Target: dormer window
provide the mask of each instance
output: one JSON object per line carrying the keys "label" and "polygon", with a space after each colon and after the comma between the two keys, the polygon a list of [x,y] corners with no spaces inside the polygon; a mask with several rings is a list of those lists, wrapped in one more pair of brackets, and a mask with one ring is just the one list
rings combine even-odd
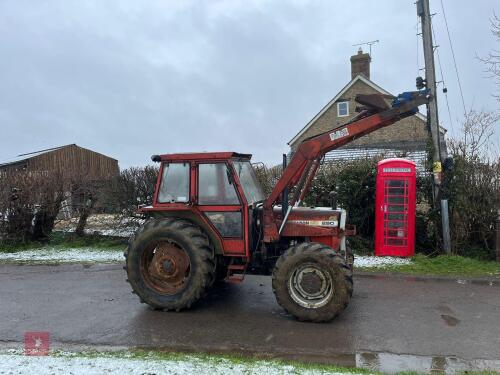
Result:
{"label": "dormer window", "polygon": [[349,102],[347,101],[337,102],[337,113],[338,117],[344,117],[349,116]]}

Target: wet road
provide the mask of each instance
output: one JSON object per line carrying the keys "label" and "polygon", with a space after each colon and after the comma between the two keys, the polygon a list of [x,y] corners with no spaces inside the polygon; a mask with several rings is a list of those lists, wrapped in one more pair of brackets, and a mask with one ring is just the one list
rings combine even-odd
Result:
{"label": "wet road", "polygon": [[328,324],[301,323],[286,314],[277,304],[271,290],[270,277],[248,276],[243,284],[224,284],[191,310],[179,313],[152,312],[131,293],[120,265],[84,266],[80,265],[32,266],[0,265],[0,348],[20,344],[26,331],[50,331],[52,341],[57,347],[97,345],[120,347],[142,347],[178,350],[220,352],[233,351],[288,358],[353,365],[363,363],[380,368],[380,362],[387,358],[392,363],[408,356],[413,361],[425,361],[420,368],[442,366],[444,361],[475,361],[479,359],[500,366],[500,307],[500,286],[459,282],[455,280],[422,280],[398,277],[356,277],[354,295],[349,307],[340,317]]}

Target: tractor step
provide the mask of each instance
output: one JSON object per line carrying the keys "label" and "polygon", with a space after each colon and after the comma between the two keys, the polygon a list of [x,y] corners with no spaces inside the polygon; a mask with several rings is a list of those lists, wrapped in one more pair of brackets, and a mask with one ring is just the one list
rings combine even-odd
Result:
{"label": "tractor step", "polygon": [[245,274],[233,274],[233,275],[226,277],[225,281],[231,283],[241,283],[244,279]]}
{"label": "tractor step", "polygon": [[243,281],[245,274],[245,273],[247,266],[246,264],[231,264],[229,265],[228,266],[228,272],[225,281],[232,283],[239,283]]}
{"label": "tractor step", "polygon": [[230,264],[228,267],[229,270],[244,270],[246,269],[246,265],[242,264]]}

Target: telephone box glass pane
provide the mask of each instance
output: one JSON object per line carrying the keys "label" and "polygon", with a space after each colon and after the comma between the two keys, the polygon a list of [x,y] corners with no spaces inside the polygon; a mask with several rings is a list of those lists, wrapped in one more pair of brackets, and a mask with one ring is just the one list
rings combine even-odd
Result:
{"label": "telephone box glass pane", "polygon": [[384,183],[385,196],[384,201],[384,244],[392,246],[407,246],[408,237],[408,179],[403,178],[401,179],[396,179],[386,180]]}

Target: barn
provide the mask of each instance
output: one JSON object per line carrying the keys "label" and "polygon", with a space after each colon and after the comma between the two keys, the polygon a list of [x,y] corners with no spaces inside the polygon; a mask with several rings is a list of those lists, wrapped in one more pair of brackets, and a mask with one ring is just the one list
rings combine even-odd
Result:
{"label": "barn", "polygon": [[35,173],[40,173],[59,172],[65,175],[85,175],[91,179],[98,180],[104,180],[109,179],[118,175],[119,171],[118,161],[113,158],[79,146],[75,144],[72,144],[43,150],[22,154],[8,160],[0,164],[0,172],[10,172],[23,171]]}
{"label": "barn", "polygon": [[[66,190],[65,197],[60,214],[64,217],[69,217],[88,200],[90,187],[104,186],[112,179],[119,175],[118,160],[102,154],[79,146],[75,144],[71,144],[43,150],[22,154],[0,164],[0,175],[8,176],[14,174],[25,173],[30,176],[36,176],[49,179],[55,177],[60,181],[65,181]],[[96,207],[104,212],[105,207]]]}

